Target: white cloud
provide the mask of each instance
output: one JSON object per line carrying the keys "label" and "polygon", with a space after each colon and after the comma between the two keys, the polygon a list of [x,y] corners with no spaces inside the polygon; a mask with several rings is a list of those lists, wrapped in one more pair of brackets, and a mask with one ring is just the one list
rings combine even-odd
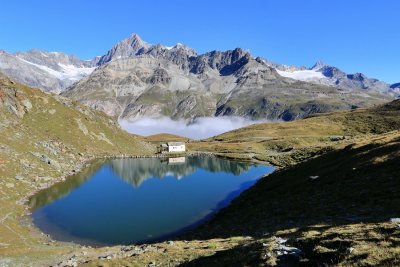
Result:
{"label": "white cloud", "polygon": [[134,121],[121,120],[119,123],[123,129],[131,133],[147,136],[162,133],[167,133],[174,134],[194,139],[202,139],[210,137],[229,131],[256,123],[267,122],[266,120],[261,120],[255,121],[239,117],[206,117],[196,118],[195,121],[189,124],[183,119],[177,120],[173,120],[167,117],[161,118],[141,118]]}

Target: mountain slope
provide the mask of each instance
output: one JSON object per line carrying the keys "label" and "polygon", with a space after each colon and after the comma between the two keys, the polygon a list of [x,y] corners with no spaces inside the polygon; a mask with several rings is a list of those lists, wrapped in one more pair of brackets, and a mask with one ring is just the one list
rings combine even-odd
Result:
{"label": "mountain slope", "polygon": [[120,42],[113,47],[108,51],[106,55],[102,56],[99,60],[98,65],[101,65],[116,59],[131,57],[136,56],[150,47],[150,45],[143,41],[137,34],[134,34]]}
{"label": "mountain slope", "polygon": [[49,91],[58,93],[89,74],[95,69],[98,60],[97,58],[90,61],[84,61],[72,56],[57,52],[51,52],[36,50],[32,50],[27,52],[20,52],[13,54],[8,53],[4,51],[0,51],[0,71],[17,81],[26,84],[26,85],[39,88],[45,91]]}
{"label": "mountain slope", "polygon": [[104,56],[85,61],[62,53],[34,50],[12,54],[0,52],[0,70],[17,81],[48,91],[59,92],[94,108],[103,111],[112,116],[130,120],[145,116],[156,117],[165,116],[190,120],[196,117],[207,116],[243,116],[253,118],[292,120],[304,117],[314,113],[369,106],[386,102],[400,95],[399,90],[379,80],[371,79],[360,73],[347,74],[335,67],[318,62],[311,68],[300,67],[277,64],[253,56],[239,48],[226,51],[213,51],[200,55],[192,49],[179,43],[174,46],[168,47],[160,44],[152,45],[142,40],[136,33],[114,45]]}
{"label": "mountain slope", "polygon": [[[356,138],[364,138],[368,140],[371,136],[400,130],[400,100],[396,100],[386,104],[371,108],[337,112],[325,114],[320,114],[304,119],[291,122],[261,123],[252,125],[222,134],[208,139],[201,142],[194,142],[189,144],[189,149],[195,151],[216,152],[224,156],[231,157],[235,157],[238,155],[244,155],[247,159],[251,158],[263,160],[266,160],[277,166],[288,166],[325,152],[333,147],[342,144],[351,144]],[[218,145],[214,144],[218,141]]]}
{"label": "mountain slope", "polygon": [[[203,226],[185,239],[194,240],[214,240],[214,238],[230,238],[240,236],[252,236],[249,241],[221,251],[209,257],[201,257],[182,266],[229,266],[233,265],[270,266],[332,266],[397,266],[399,262],[398,240],[400,236],[400,230],[395,218],[399,215],[400,155],[400,99],[374,108],[320,114],[310,118],[287,123],[256,124],[208,139],[209,143],[202,141],[190,146],[191,150],[214,151],[220,154],[234,157],[263,159],[285,167],[270,175],[245,192],[227,208],[223,210],[210,222]],[[292,252],[301,250],[301,255]],[[226,240],[222,246],[227,247]]]}
{"label": "mountain slope", "polygon": [[94,108],[124,119],[132,119],[144,116],[156,117],[163,116],[191,119],[201,116],[225,116],[229,115],[259,118],[290,120],[301,118],[313,113],[367,106],[382,103],[391,99],[391,96],[377,91],[360,89],[344,90],[329,86],[313,84],[284,77],[273,67],[259,58],[254,59],[251,54],[239,48],[222,52],[214,51],[200,55],[184,45],[177,45],[169,48],[161,45],[150,46],[142,41],[136,34],[110,49],[105,63],[88,76],[61,93],[65,96],[70,97]]}
{"label": "mountain slope", "polygon": [[394,83],[396,84],[392,84],[391,87],[392,90],[397,93],[397,97],[400,97],[400,83]]}
{"label": "mountain slope", "polygon": [[265,63],[276,68],[278,72],[281,76],[303,81],[310,82],[316,84],[327,85],[332,86],[346,90],[350,90],[359,89],[378,92],[395,96],[399,96],[399,93],[392,89],[391,85],[376,79],[367,78],[363,73],[348,74],[336,67],[327,65],[319,61],[314,66],[310,68],[290,66],[275,64],[264,60]]}
{"label": "mountain slope", "polygon": [[[213,254],[197,258],[182,266],[399,266],[400,252],[397,247],[400,236],[400,229],[394,218],[398,218],[400,203],[399,191],[400,181],[400,167],[398,163],[400,158],[400,135],[399,130],[355,141],[350,145],[340,144],[330,152],[323,155],[273,173],[245,192],[228,207],[220,212],[211,222],[197,230],[192,236],[186,237],[182,240],[208,240],[223,239],[219,245],[224,248]],[[229,240],[249,237],[253,237],[238,245],[229,246]]]}
{"label": "mountain slope", "polygon": [[[140,141],[137,137],[121,130],[116,122],[104,114],[62,97],[42,92],[14,82],[0,74],[0,209],[0,250],[1,260],[11,258],[10,266],[29,266],[34,258],[38,263],[42,259],[56,258],[61,253],[66,253],[70,250],[72,245],[63,245],[52,247],[45,245],[45,237],[38,232],[30,223],[20,222],[27,212],[25,204],[26,198],[41,188],[45,188],[84,167],[85,163],[96,158],[127,155],[145,155],[154,153],[153,147]],[[45,263],[36,265],[50,265]],[[18,262],[24,260],[28,262]]]}
{"label": "mountain slope", "polygon": [[[400,211],[399,177],[400,139],[400,100],[372,108],[323,114],[311,118],[285,123],[258,124],[233,131],[208,140],[190,143],[190,150],[195,144],[202,148],[208,146],[210,152],[217,152],[222,155],[237,151],[236,158],[258,157],[253,149],[258,146],[265,155],[264,161],[280,157],[291,157],[293,161],[262,179],[204,225],[171,241],[157,243],[132,257],[132,253],[140,249],[133,246],[115,249],[108,264],[125,266],[155,263],[161,266],[358,266],[398,266],[400,257],[398,246],[400,231],[397,218]],[[75,260],[85,266],[97,266],[105,263],[98,257],[78,256]],[[107,247],[107,255],[112,255]]]}

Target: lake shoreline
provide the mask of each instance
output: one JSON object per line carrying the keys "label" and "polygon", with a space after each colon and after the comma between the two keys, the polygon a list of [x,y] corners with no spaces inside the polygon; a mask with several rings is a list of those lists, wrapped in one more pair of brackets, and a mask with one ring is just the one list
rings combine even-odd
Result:
{"label": "lake shoreline", "polygon": [[[108,161],[101,160],[93,163],[79,175],[72,176],[66,180],[38,193],[31,198],[29,204],[35,226],[45,233],[49,234],[55,240],[99,247],[104,246],[144,243],[153,243],[178,236],[197,227],[227,205],[243,191],[255,184],[262,177],[274,171],[274,167],[201,155],[197,153],[186,157],[181,163],[177,164],[168,160],[158,160],[165,157],[153,157],[125,159],[120,159]],[[108,217],[107,225],[115,227],[105,227],[100,219],[106,213]],[[123,228],[127,222],[136,227]],[[165,210],[169,210],[174,216],[166,216]],[[122,226],[123,234],[120,230]]]}
{"label": "lake shoreline", "polygon": [[[82,245],[69,241],[60,241],[52,239],[50,235],[44,233],[33,223],[31,207],[29,205],[29,201],[32,197],[40,192],[69,179],[75,175],[82,173],[88,168],[96,162],[100,161],[101,162],[116,159],[129,159],[152,158],[188,157],[193,156],[204,156],[213,157],[240,162],[260,164],[266,164],[274,167],[276,172],[278,167],[272,165],[265,161],[261,161],[253,158],[231,157],[227,157],[220,153],[196,151],[189,151],[185,153],[172,153],[141,155],[130,155],[124,154],[106,155],[87,159],[70,170],[68,174],[57,177],[55,177],[44,186],[30,192],[30,194],[19,200],[18,203],[23,205],[25,209],[25,214],[23,214],[21,219],[25,224],[29,228],[40,233],[42,235],[51,243],[56,243],[70,247],[70,246],[79,248],[92,247],[90,246]],[[150,242],[148,243],[141,243],[140,245],[152,244],[156,242]],[[112,247],[125,246],[123,245],[113,245]],[[110,247],[106,245],[100,247]],[[265,175],[259,178],[262,179]],[[195,229],[191,230],[195,232]]]}

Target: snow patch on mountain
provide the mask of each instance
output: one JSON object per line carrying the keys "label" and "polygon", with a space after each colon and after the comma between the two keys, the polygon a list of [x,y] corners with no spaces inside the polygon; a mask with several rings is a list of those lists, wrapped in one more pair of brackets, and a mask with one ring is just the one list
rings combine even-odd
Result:
{"label": "snow patch on mountain", "polygon": [[19,57],[16,57],[20,60],[26,63],[36,67],[44,71],[58,79],[63,80],[78,81],[84,77],[89,75],[94,71],[95,67],[89,68],[84,67],[82,68],[77,67],[73,65],[66,65],[59,63],[57,64],[60,68],[60,70],[55,70],[46,66],[30,62]]}
{"label": "snow patch on mountain", "polygon": [[184,45],[183,44],[178,42],[176,45],[172,46],[166,46],[164,47],[168,50],[176,49],[174,48],[184,47]]}
{"label": "snow patch on mountain", "polygon": [[284,77],[290,78],[302,81],[306,81],[322,79],[326,79],[326,77],[320,72],[313,70],[308,70],[288,71],[284,71],[276,69],[276,70],[278,73],[280,75]]}

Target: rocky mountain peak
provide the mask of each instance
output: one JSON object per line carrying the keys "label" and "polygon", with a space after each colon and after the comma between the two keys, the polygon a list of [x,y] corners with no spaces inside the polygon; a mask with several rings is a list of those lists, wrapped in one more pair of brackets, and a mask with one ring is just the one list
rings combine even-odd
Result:
{"label": "rocky mountain peak", "polygon": [[135,56],[141,54],[143,54],[151,45],[145,42],[141,39],[139,35],[135,34],[132,34],[131,36],[123,40],[115,45],[108,51],[106,55],[105,55],[99,60],[98,65],[101,65],[111,61],[112,60],[121,58],[125,58]]}
{"label": "rocky mountain peak", "polygon": [[327,66],[323,61],[319,60],[318,60],[311,69],[312,70],[319,70]]}
{"label": "rocky mountain peak", "polygon": [[182,51],[184,52],[190,56],[197,56],[197,52],[193,49],[181,43],[177,43],[171,50]]}
{"label": "rocky mountain peak", "polygon": [[146,47],[150,46],[149,44],[142,40],[142,39],[138,34],[134,33],[129,37],[122,41],[121,43],[125,43],[131,46],[132,48],[137,47]]}
{"label": "rocky mountain peak", "polygon": [[227,76],[233,74],[250,61],[252,57],[249,52],[244,52],[240,47],[235,49],[222,52],[220,51],[212,51],[194,58],[190,61],[190,71],[195,74],[204,74],[208,69],[212,69],[217,71],[223,76]]}

